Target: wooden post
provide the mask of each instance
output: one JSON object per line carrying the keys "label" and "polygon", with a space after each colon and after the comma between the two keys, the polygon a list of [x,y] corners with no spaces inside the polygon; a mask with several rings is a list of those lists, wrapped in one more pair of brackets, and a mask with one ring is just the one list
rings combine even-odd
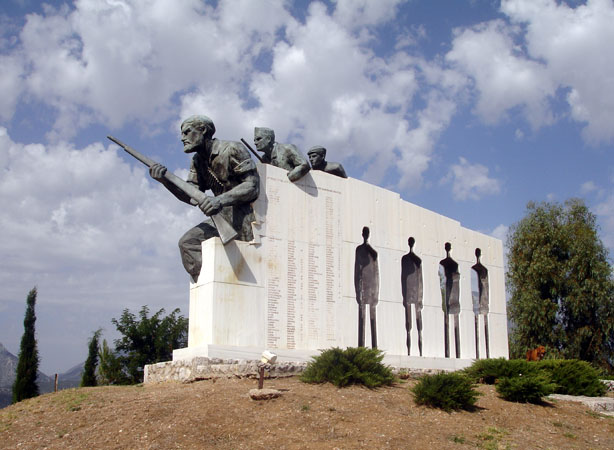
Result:
{"label": "wooden post", "polygon": [[263,389],[264,375],[265,367],[264,365],[260,365],[259,368],[259,374],[258,389]]}
{"label": "wooden post", "polygon": [[54,392],[57,393],[58,389],[58,375],[56,372],[55,376],[54,387]]}

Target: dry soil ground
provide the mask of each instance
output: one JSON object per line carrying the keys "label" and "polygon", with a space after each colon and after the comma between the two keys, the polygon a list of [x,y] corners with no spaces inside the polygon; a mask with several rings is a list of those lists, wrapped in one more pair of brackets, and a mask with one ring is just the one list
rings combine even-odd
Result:
{"label": "dry soil ground", "polygon": [[614,418],[593,413],[581,404],[559,401],[540,406],[506,402],[498,398],[492,386],[478,386],[481,395],[476,411],[447,413],[415,404],[408,389],[415,381],[401,382],[393,387],[371,390],[357,386],[339,389],[329,384],[307,385],[294,378],[265,381],[265,387],[283,389],[283,396],[273,400],[257,402],[249,398],[248,391],[255,386],[255,380],[241,379],[199,381],[191,384],[169,383],[143,386],[71,389],[34,398],[0,410],[0,447],[13,449],[74,448],[170,449],[174,448],[259,449],[284,449],[315,448],[319,449],[394,448],[412,449],[473,448],[496,449],[542,449],[589,448],[614,449]]}

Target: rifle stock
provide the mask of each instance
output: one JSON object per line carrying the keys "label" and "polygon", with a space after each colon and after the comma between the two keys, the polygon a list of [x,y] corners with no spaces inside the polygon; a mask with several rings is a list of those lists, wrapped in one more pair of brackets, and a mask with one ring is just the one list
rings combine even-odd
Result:
{"label": "rifle stock", "polygon": [[[207,197],[203,192],[191,184],[178,177],[174,174],[167,170],[163,177],[199,204]],[[233,228],[220,213],[210,216],[220,236],[221,241],[224,245],[236,238],[238,234],[234,228]],[[106,137],[121,147],[129,154],[141,162],[148,167],[153,166],[156,162],[115,138],[111,136]]]}

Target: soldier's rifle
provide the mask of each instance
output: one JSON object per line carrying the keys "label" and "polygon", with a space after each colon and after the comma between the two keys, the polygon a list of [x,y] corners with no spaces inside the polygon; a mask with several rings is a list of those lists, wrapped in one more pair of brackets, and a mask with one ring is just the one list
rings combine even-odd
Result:
{"label": "soldier's rifle", "polygon": [[240,138],[241,142],[252,152],[261,163],[263,162],[262,158],[258,154],[243,138]]}
{"label": "soldier's rifle", "polygon": [[[199,205],[207,196],[195,186],[187,182],[167,170],[163,177],[169,182],[187,195]],[[225,218],[218,213],[210,216],[220,236],[221,241],[224,245],[236,238],[238,234],[234,228],[227,222]],[[150,167],[157,163],[157,162],[142,154],[126,144],[111,136],[106,137],[122,148],[129,154],[141,162],[148,167]]]}

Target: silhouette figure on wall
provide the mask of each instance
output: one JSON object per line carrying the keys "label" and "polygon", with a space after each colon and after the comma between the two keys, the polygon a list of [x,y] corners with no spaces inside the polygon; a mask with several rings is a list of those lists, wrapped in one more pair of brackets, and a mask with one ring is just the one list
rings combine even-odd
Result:
{"label": "silhouette figure on wall", "polygon": [[405,309],[405,324],[407,336],[406,339],[408,356],[410,355],[411,341],[412,315],[411,304],[415,305],[416,315],[416,324],[418,332],[418,345],[420,357],[422,354],[422,319],[423,297],[423,286],[421,260],[413,251],[413,247],[415,243],[415,238],[409,237],[408,242],[410,249],[409,253],[403,256],[401,260],[401,278],[403,302]]}
{"label": "silhouette figure on wall", "polygon": [[456,358],[460,358],[460,346],[459,323],[460,304],[459,297],[459,284],[460,274],[458,271],[458,264],[450,256],[451,244],[445,242],[446,258],[440,261],[440,265],[444,268],[445,280],[445,301],[443,306],[444,314],[444,331],[445,357],[450,358],[449,327],[449,315],[453,315],[454,325],[454,333]]}
{"label": "silhouette figure on wall", "polygon": [[477,273],[478,285],[478,308],[475,312],[476,350],[476,357],[479,358],[479,314],[483,315],[484,327],[484,338],[486,353],[486,358],[489,358],[489,341],[488,324],[489,302],[489,293],[488,270],[480,263],[481,252],[480,248],[476,248],[475,252],[477,263],[471,268]]}
{"label": "silhouette figure on wall", "polygon": [[377,258],[377,252],[369,245],[368,240],[370,232],[368,227],[364,227],[362,231],[363,243],[356,248],[354,280],[357,303],[359,307],[358,328],[358,347],[365,347],[365,337],[366,305],[369,305],[369,312],[371,329],[372,347],[377,349],[376,312],[376,307],[378,302],[379,288],[379,274]]}

